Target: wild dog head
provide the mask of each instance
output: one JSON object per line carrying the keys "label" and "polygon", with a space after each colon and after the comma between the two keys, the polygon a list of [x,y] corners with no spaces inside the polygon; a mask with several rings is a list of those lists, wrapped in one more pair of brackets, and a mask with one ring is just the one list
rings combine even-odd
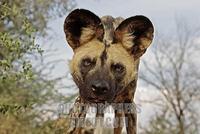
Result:
{"label": "wild dog head", "polygon": [[64,25],[64,29],[68,43],[74,51],[74,55],[72,60],[70,64],[71,72],[73,78],[79,89],[81,97],[87,101],[92,102],[112,102],[116,97],[116,96],[125,91],[130,83],[137,79],[137,73],[138,63],[139,59],[150,45],[152,41],[154,31],[153,26],[151,22],[147,17],[143,16],[136,16],[123,20],[120,18],[115,19],[109,16],[107,17],[100,18],[93,13],[87,10],[81,9],[76,9],[69,14],[66,19]]}

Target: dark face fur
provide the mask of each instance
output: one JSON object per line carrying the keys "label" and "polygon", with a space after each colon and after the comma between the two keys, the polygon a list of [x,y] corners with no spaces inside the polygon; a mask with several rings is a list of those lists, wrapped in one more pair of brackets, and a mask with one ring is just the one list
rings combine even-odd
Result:
{"label": "dark face fur", "polygon": [[81,9],[77,9],[69,14],[65,21],[64,28],[66,35],[67,40],[69,44],[74,50],[74,55],[70,65],[72,75],[79,89],[80,94],[83,99],[90,102],[113,102],[116,96],[124,92],[127,88],[129,84],[137,79],[137,70],[139,61],[139,57],[144,53],[151,42],[153,37],[153,26],[149,19],[143,16],[138,16],[132,17],[120,22],[110,17],[101,20],[99,17],[87,10]]}

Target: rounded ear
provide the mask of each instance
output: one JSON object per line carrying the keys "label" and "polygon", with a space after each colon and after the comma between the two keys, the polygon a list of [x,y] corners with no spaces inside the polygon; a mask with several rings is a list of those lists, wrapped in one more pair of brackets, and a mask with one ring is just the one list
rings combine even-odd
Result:
{"label": "rounded ear", "polygon": [[143,16],[133,16],[135,17],[131,17],[125,20],[116,28],[115,33],[115,42],[121,42],[124,48],[128,51],[136,58],[138,58],[143,55],[143,54],[150,45],[153,39],[153,35],[154,31],[153,25],[149,19],[147,17]]}
{"label": "rounded ear", "polygon": [[64,24],[64,31],[66,35],[66,38],[69,44],[72,48],[73,49],[75,49],[85,43],[96,37],[97,39],[102,40],[103,40],[103,32],[104,34],[103,26],[101,23],[101,19],[93,13],[87,10],[83,9],[77,9],[73,11],[66,17]]}

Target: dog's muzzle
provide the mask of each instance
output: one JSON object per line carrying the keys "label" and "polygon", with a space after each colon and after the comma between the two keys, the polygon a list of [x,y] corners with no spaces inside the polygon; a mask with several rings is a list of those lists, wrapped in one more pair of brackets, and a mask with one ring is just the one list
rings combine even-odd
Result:
{"label": "dog's muzzle", "polygon": [[97,81],[93,81],[91,87],[92,92],[96,95],[98,96],[99,95],[103,95],[108,93],[106,92],[109,92],[110,87],[108,82],[107,82],[104,80],[95,80]]}

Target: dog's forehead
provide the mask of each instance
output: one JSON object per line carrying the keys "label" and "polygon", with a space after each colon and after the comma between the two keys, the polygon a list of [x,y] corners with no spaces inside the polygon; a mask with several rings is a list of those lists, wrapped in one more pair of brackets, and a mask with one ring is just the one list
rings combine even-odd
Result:
{"label": "dog's forehead", "polygon": [[113,42],[114,32],[114,31],[118,26],[124,19],[121,17],[114,18],[111,16],[103,16],[102,18],[101,16],[101,21],[104,27],[104,34],[103,43],[104,41],[105,45],[108,45],[112,43]]}
{"label": "dog's forehead", "polygon": [[124,19],[121,17],[114,18],[111,16],[103,16],[101,19],[102,25],[103,23],[104,31],[103,43],[104,45],[104,51],[102,53],[100,57],[101,57],[101,58],[102,66],[107,58],[107,51],[106,49],[112,44],[114,37],[114,32],[115,30],[118,26]]}

